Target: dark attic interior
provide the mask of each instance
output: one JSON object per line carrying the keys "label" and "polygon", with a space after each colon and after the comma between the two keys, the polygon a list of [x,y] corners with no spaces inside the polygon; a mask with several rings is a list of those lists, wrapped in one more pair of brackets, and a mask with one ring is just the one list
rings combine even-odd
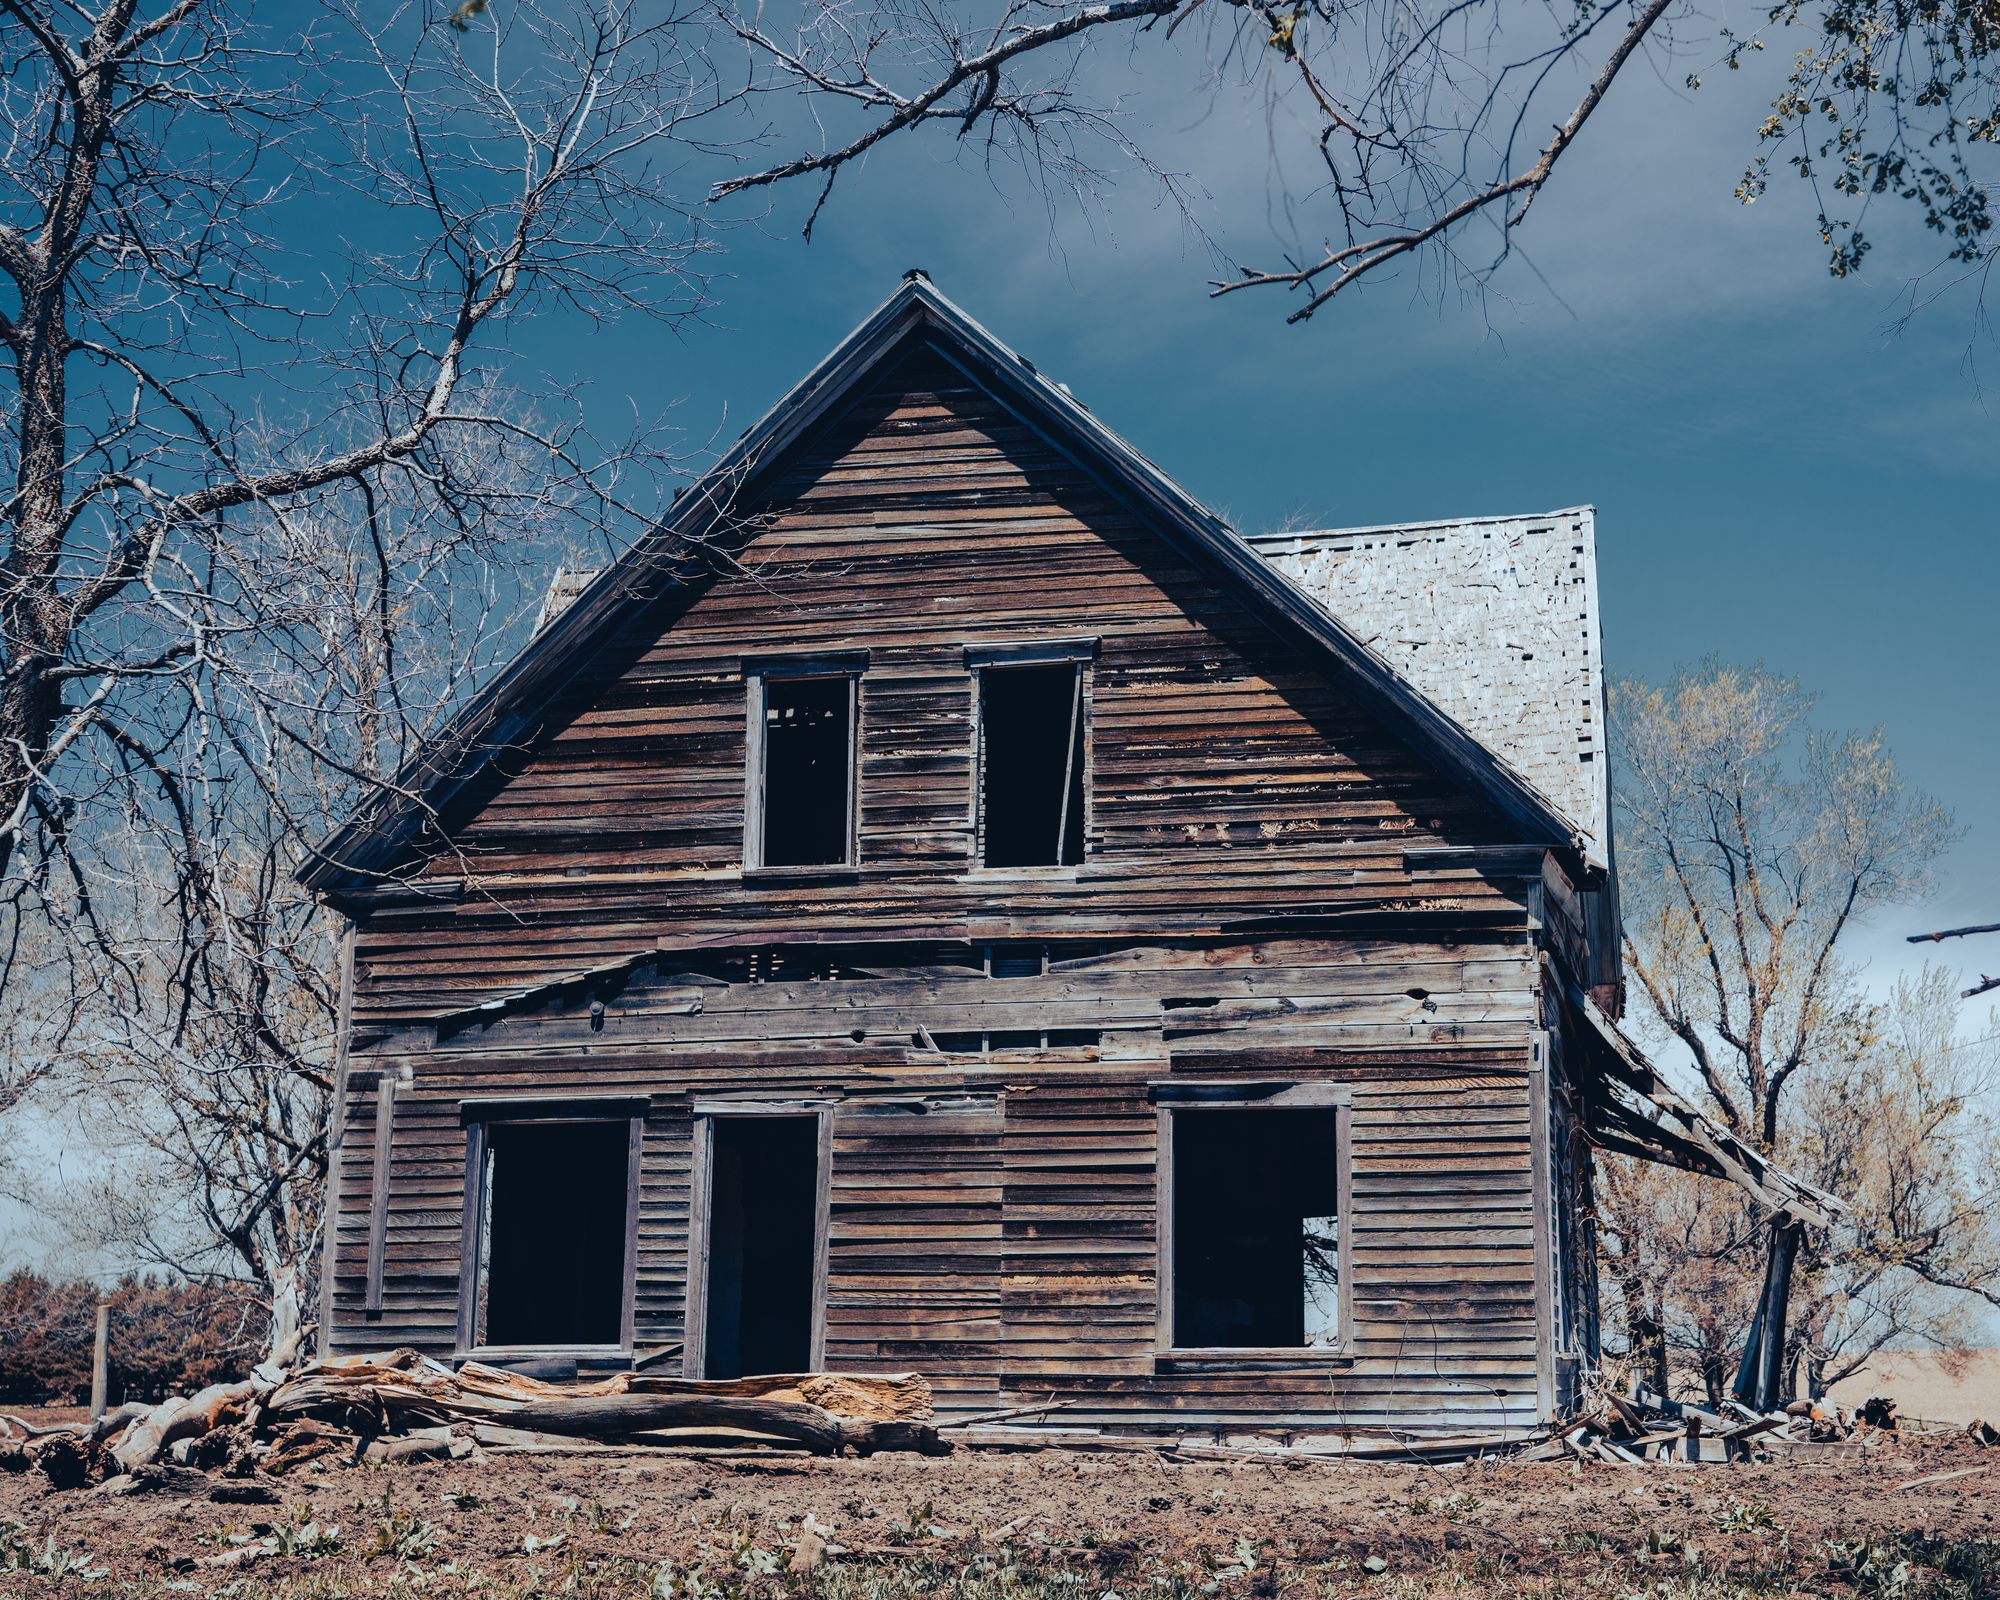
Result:
{"label": "dark attic interior", "polygon": [[1080,664],[1067,662],[1044,665],[992,666],[980,673],[983,861],[987,867],[1074,865],[1083,860],[1084,814],[1083,673]]}

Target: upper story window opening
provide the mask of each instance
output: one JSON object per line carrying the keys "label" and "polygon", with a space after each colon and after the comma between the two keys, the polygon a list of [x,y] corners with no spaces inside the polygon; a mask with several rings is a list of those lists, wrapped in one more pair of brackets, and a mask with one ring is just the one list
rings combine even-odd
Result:
{"label": "upper story window opening", "polygon": [[1085,662],[1077,659],[1023,662],[995,661],[979,667],[980,859],[985,867],[1076,865],[1084,859],[1086,767]]}
{"label": "upper story window opening", "polygon": [[749,867],[812,867],[852,865],[856,860],[856,741],[859,674],[851,666],[823,664],[757,668],[748,673],[750,728],[746,814],[745,864]]}

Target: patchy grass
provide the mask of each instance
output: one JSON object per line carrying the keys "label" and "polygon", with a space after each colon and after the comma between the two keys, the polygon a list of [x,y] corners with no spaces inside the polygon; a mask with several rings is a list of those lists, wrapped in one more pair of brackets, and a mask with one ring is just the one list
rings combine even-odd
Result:
{"label": "patchy grass", "polygon": [[[437,1531],[421,1519],[385,1506],[366,1552],[346,1552],[336,1530],[294,1510],[282,1525],[257,1537],[254,1548],[302,1562],[299,1571],[209,1579],[182,1575],[116,1583],[86,1554],[25,1538],[19,1524],[0,1525],[0,1595],[61,1595],[83,1600],[159,1600],[198,1593],[226,1600],[352,1600],[372,1596],[437,1596],[481,1600],[875,1600],[1086,1600],[1461,1600],[1490,1596],[1519,1600],[1761,1600],[1808,1595],[1867,1600],[1996,1600],[2000,1595],[2000,1540],[1875,1532],[1758,1562],[1737,1562],[1724,1550],[1650,1550],[1604,1559],[1559,1575],[1512,1570],[1507,1559],[1488,1557],[1416,1570],[1393,1570],[1385,1558],[1295,1564],[1268,1560],[1252,1540],[1207,1561],[1123,1559],[1109,1575],[1101,1562],[1058,1559],[1032,1545],[968,1553],[941,1546],[894,1558],[828,1562],[811,1571],[792,1571],[786,1549],[760,1543],[744,1531],[711,1560],[680,1562],[586,1553],[561,1536],[526,1536],[520,1555],[479,1564],[440,1554]],[[247,1536],[231,1534],[223,1547],[241,1549]]]}
{"label": "patchy grass", "polygon": [[666,1453],[506,1457],[382,1470],[327,1466],[283,1480],[283,1506],[211,1504],[199,1479],[180,1494],[57,1493],[24,1474],[0,1479],[0,1600],[165,1600],[170,1595],[252,1600],[868,1600],[1640,1600],[2000,1600],[2000,1471],[1933,1481],[1938,1469],[1992,1460],[1959,1447],[1812,1464],[1650,1469],[1492,1463],[1459,1469],[1187,1460],[1067,1453],[818,1461],[794,1457],[710,1459]]}

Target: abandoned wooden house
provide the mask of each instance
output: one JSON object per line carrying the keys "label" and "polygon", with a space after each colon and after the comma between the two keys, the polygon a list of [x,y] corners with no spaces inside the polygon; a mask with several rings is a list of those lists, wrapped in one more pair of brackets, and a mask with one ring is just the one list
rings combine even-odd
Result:
{"label": "abandoned wooden house", "polygon": [[319,851],[307,880],[349,919],[321,1340],[335,1354],[399,1346],[549,1370],[647,1367],[711,1376],[824,1369],[923,1372],[947,1415],[1062,1399],[1061,1426],[1222,1436],[1497,1431],[1557,1414],[1595,1355],[1592,1147],[1645,1153],[1727,1176],[1807,1216],[1815,1200],[1672,1094],[1617,1031],[1620,980],[1591,512],[1244,538],[1202,508],[1070,395],[913,274],[615,565],[558,583],[537,634],[400,780]]}

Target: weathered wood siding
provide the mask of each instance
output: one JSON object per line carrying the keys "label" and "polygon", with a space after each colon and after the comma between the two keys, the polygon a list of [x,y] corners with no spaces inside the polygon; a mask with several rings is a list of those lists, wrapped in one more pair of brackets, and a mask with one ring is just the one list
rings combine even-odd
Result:
{"label": "weathered wood siding", "polygon": [[[1068,1421],[1212,1429],[1499,1424],[1533,1419],[1538,1380],[1532,1101],[1540,899],[1531,877],[1438,850],[1508,845],[1507,830],[1348,698],[1336,673],[1303,658],[941,359],[908,358],[760,491],[736,562],[606,641],[597,665],[410,883],[355,894],[354,1049],[339,1143],[331,1307],[333,1348],[456,1346],[468,1098],[564,1094],[645,1096],[634,1343],[641,1352],[677,1343],[686,1317],[693,1102],[719,1093],[834,1100],[826,1319],[829,1366],[921,1369],[957,1408],[1069,1396]],[[1158,1122],[1147,1084],[1189,1075],[1352,1085],[1353,1360],[1201,1361],[1157,1353]],[[988,872],[974,868],[974,688],[967,647],[1084,637],[1099,641],[1089,672],[1088,856],[1081,868]],[[744,874],[745,658],[798,649],[869,652],[860,698],[860,867],[844,873]],[[366,1306],[378,1075],[396,1083],[379,1313]],[[921,1048],[923,1036],[1024,1028],[1094,1031],[1098,1044],[979,1057]],[[985,977],[981,940],[1055,941],[1046,976]],[[468,1007],[659,951],[659,960],[468,1021]]]}
{"label": "weathered wood siding", "polygon": [[[949,1404],[987,1407],[1057,1393],[1079,1402],[1064,1417],[1135,1426],[1372,1428],[1418,1418],[1481,1427],[1533,1417],[1537,1376],[1529,1075],[1536,1000],[1534,948],[1523,926],[1462,935],[1447,952],[1393,937],[1134,946],[1062,961],[1043,978],[986,978],[971,967],[794,983],[703,983],[701,1013],[687,1015],[688,973],[635,974],[593,1023],[585,998],[558,999],[441,1037],[398,1035],[357,1059],[357,1073],[399,1077],[382,1316],[362,1311],[374,1097],[350,1095],[342,1230],[334,1312],[336,1349],[405,1342],[446,1355],[454,1347],[465,1142],[457,1107],[472,1095],[649,1095],[639,1246],[637,1347],[652,1350],[679,1340],[685,1299],[691,1102],[700,1097],[835,1097],[827,1318],[830,1367],[924,1370]],[[1156,1355],[1156,1119],[1147,1086],[1181,1076],[1353,1084],[1354,1362],[1207,1363]],[[1102,1027],[1101,1046],[977,1057],[911,1048],[913,1033],[1021,1025],[1029,1017],[1050,1028]]]}
{"label": "weathered wood siding", "polygon": [[[447,1009],[653,948],[811,940],[1096,935],[1212,930],[1249,916],[1438,899],[1407,877],[1401,855],[1408,845],[1483,843],[1498,837],[1485,811],[1352,702],[1330,671],[1263,627],[1058,453],[940,359],[917,355],[887,373],[744,513],[755,529],[727,568],[694,595],[673,594],[611,640],[511,776],[452,826],[456,849],[437,853],[424,875],[433,896],[374,896],[359,932],[356,1016],[363,1024]],[[974,871],[974,682],[966,647],[1081,637],[1102,641],[1089,676],[1088,859],[1075,871]],[[743,874],[746,657],[810,649],[868,651],[861,692],[860,865],[850,878]],[[1437,902],[1442,911],[1492,898],[1476,877]]]}

